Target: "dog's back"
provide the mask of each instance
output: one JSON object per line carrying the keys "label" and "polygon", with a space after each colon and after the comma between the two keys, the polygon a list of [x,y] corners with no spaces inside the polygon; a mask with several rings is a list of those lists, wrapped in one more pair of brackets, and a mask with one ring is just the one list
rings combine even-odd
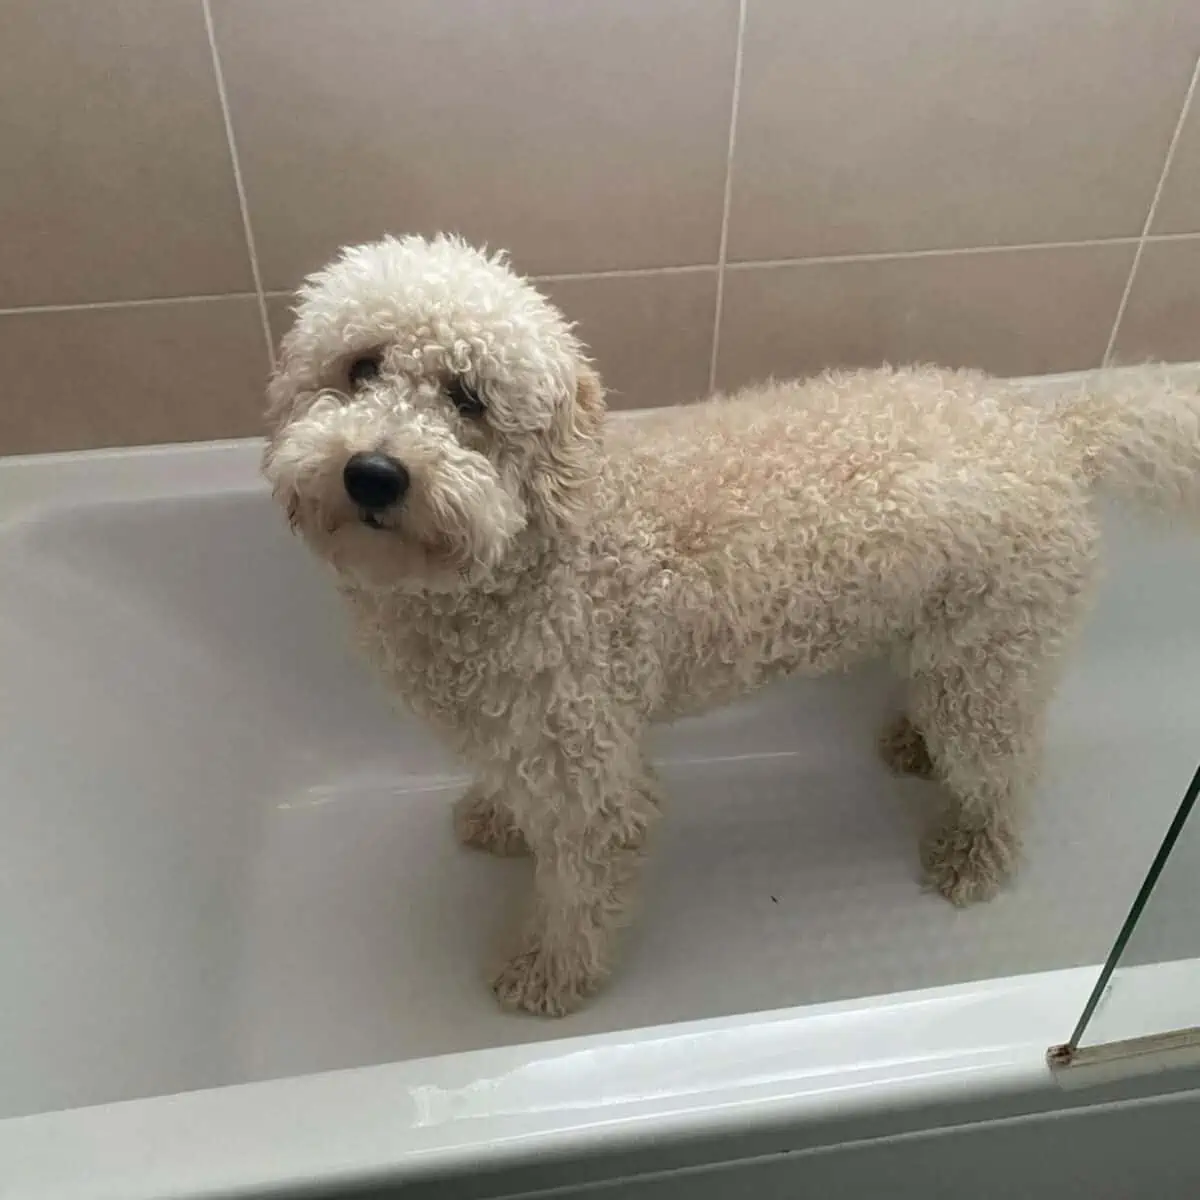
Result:
{"label": "dog's back", "polygon": [[787,672],[836,670],[909,638],[952,579],[959,590],[982,592],[999,570],[1044,571],[1055,554],[1090,558],[1095,540],[1085,476],[1071,465],[1079,459],[1051,410],[1023,398],[1019,388],[975,374],[919,368],[832,374],[802,383],[773,384],[629,423],[610,442],[611,471],[620,501],[609,522],[616,531],[638,531],[622,550],[629,557],[655,556],[671,588],[672,619],[658,624],[666,643],[659,648],[671,678],[669,712],[705,707]]}

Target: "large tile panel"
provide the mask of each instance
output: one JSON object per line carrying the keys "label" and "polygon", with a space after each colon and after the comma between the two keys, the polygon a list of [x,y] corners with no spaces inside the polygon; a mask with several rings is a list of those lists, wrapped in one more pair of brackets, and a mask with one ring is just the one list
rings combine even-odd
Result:
{"label": "large tile panel", "polygon": [[291,327],[294,321],[294,313],[293,308],[295,301],[294,297],[291,293],[270,295],[266,297],[266,311],[273,342],[276,348],[284,335]]}
{"label": "large tile panel", "polygon": [[1001,375],[1039,374],[1095,367],[1101,363],[1135,248],[1128,243],[1104,246],[954,254],[733,269],[726,276],[717,381],[726,389],[769,377],[804,376],[828,366],[869,366],[923,361],[982,368]]}
{"label": "large tile panel", "polygon": [[585,341],[608,390],[608,404],[611,409],[656,406],[685,402],[702,397],[708,389],[716,288],[716,270],[550,281],[538,285],[577,326],[578,335]]}
{"label": "large tile panel", "polygon": [[1134,363],[1150,360],[1191,362],[1200,360],[1200,242],[1200,237],[1149,243],[1145,246],[1114,347],[1114,356],[1119,362]]}
{"label": "large tile panel", "polygon": [[1157,234],[1200,233],[1200,98],[1194,97],[1181,133],[1155,216],[1152,232]]}
{"label": "large tile panel", "polygon": [[737,0],[604,0],[343,0],[338,4],[299,4],[289,0],[216,0],[213,13],[266,287],[288,289],[341,245],[391,232],[450,230],[515,252],[529,271],[551,273],[710,262],[716,257],[722,205],[736,29]]}
{"label": "large tile panel", "polygon": [[250,270],[202,9],[198,0],[4,0],[0,7],[0,153],[3,159],[0,206],[0,308],[237,291],[250,287]]}
{"label": "large tile panel", "polygon": [[0,360],[5,363],[4,395],[0,408],[0,455],[123,445],[216,439],[259,433],[268,361],[257,304],[251,297],[226,297],[221,299],[0,315]]}
{"label": "large tile panel", "polygon": [[748,13],[730,228],[730,258],[753,260],[1107,238],[1140,234],[1200,44],[1200,5],[1193,0],[1067,0],[990,0],[986,3],[936,0],[921,4],[881,4],[876,0],[800,3],[790,0],[752,0]]}

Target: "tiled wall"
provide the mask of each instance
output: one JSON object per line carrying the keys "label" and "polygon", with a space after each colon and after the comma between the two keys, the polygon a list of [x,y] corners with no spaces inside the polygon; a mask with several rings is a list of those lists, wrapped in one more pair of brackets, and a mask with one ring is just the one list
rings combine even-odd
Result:
{"label": "tiled wall", "polygon": [[1021,375],[1145,358],[1200,359],[1200,98],[1192,102],[1200,44],[1199,0],[703,0],[2,0],[0,21],[0,453],[255,433],[271,341],[288,323],[288,290],[343,243],[392,231],[452,229],[511,251],[581,325],[620,404],[666,403],[764,376],[806,372],[824,365],[935,358]]}

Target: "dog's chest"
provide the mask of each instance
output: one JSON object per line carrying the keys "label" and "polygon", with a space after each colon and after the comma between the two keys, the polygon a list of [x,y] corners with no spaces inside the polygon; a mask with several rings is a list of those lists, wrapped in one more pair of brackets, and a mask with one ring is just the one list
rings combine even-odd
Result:
{"label": "dog's chest", "polygon": [[361,649],[414,709],[452,734],[457,742],[491,740],[497,729],[511,727],[545,706],[549,680],[560,672],[588,621],[580,602],[547,610],[525,606],[517,597],[474,596],[473,603],[444,611],[427,602],[351,597]]}

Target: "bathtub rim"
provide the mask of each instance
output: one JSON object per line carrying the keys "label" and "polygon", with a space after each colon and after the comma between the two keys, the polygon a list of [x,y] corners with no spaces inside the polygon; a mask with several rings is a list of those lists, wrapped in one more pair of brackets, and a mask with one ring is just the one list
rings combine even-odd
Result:
{"label": "bathtub rim", "polygon": [[[1097,976],[1094,966],[768,1012],[484,1050],[58,1111],[0,1121],[0,1160],[4,1165],[4,1194],[62,1200],[206,1200],[413,1183],[468,1171],[485,1173],[706,1138],[715,1140],[786,1127],[791,1149],[813,1149],[871,1137],[882,1115],[902,1130],[938,1127],[922,1114],[1000,1103],[1013,1113],[1087,1103],[1087,1078],[1066,1083],[1046,1066],[1046,1049],[1066,1036]],[[1159,1017],[1179,1011],[1182,979],[1190,996],[1200,995],[1200,959],[1126,969],[1140,996],[1156,996]],[[1133,1095],[1145,1097],[1200,1084],[1194,1065],[1176,1072],[1168,1089],[1160,1072],[1134,1081]]]}

